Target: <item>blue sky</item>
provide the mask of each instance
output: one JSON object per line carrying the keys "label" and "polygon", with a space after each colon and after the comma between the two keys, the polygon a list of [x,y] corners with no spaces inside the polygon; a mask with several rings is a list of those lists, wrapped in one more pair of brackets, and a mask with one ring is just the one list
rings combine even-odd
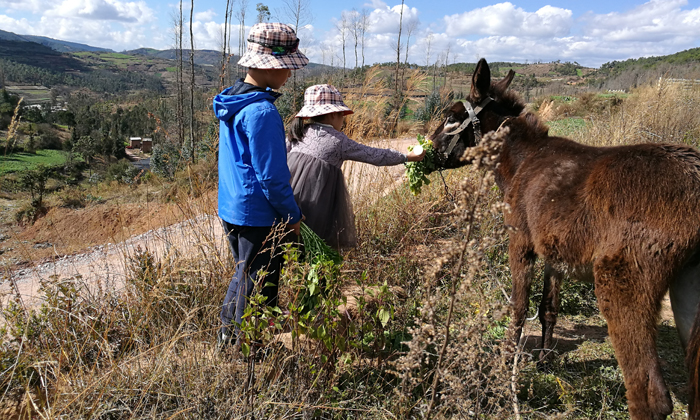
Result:
{"label": "blue sky", "polygon": [[[514,0],[510,2],[447,0],[406,0],[403,10],[404,28],[413,25],[409,46],[409,62],[422,64],[438,62],[473,62],[482,57],[490,61],[547,62],[556,60],[576,62],[586,66],[597,67],[608,61],[669,54],[700,46],[700,0],[604,1],[530,1]],[[179,4],[172,0],[0,0],[0,29],[20,34],[39,35],[122,51],[142,47],[165,49],[173,45],[173,18]],[[256,20],[256,4],[261,2],[269,7],[274,21],[290,22],[289,16],[284,12],[286,3],[300,1],[309,9],[309,18],[303,20],[299,32],[302,50],[315,62],[342,66],[342,35],[338,28],[344,15],[348,21],[364,10],[369,17],[365,40],[365,64],[394,60],[401,3],[395,0],[247,0],[245,24],[248,29]],[[194,0],[194,30],[195,48],[220,49],[226,0]],[[346,48],[345,61],[347,68],[355,65],[353,39],[349,31],[345,42]],[[233,17],[232,44],[237,51],[238,20]],[[232,0],[234,14],[241,10],[242,0]],[[189,20],[190,1],[184,1],[185,20]],[[406,50],[402,45],[402,61]]]}

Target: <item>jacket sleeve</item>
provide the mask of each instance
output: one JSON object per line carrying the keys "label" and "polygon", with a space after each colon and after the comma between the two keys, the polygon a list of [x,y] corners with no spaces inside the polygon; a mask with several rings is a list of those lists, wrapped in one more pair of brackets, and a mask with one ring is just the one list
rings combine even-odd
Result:
{"label": "jacket sleeve", "polygon": [[283,123],[280,116],[273,104],[268,106],[254,109],[256,116],[247,120],[245,129],[248,135],[251,155],[251,162],[259,183],[265,196],[284,222],[295,223],[301,219],[301,212],[295,200],[292,188],[290,184],[291,175],[287,165],[286,154],[286,148]]}
{"label": "jacket sleeve", "polygon": [[391,166],[400,164],[406,162],[406,155],[393,149],[376,148],[358,143],[339,132],[341,141],[342,159],[361,162],[371,164],[377,166]]}

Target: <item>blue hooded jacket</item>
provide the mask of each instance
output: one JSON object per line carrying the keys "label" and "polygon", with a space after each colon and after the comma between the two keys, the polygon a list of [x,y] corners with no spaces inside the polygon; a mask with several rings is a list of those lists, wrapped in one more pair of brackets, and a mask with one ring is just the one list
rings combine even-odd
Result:
{"label": "blue hooded jacket", "polygon": [[231,87],[225,90],[213,99],[213,109],[220,122],[218,168],[219,175],[218,204],[219,217],[233,225],[263,227],[282,222],[293,224],[301,220],[301,212],[295,200],[290,182],[291,175],[287,165],[284,126],[280,115],[273,103],[279,94],[239,80]]}

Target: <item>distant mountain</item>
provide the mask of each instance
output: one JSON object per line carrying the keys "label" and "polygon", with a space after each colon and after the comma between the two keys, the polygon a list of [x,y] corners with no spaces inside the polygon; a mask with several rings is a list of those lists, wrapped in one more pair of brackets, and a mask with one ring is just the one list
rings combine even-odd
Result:
{"label": "distant mountain", "polygon": [[69,53],[82,51],[99,52],[113,52],[113,50],[102,48],[89,46],[89,45],[65,41],[50,38],[41,36],[27,35],[19,35],[9,32],[0,30],[0,40],[11,41],[17,41],[32,42],[40,44],[59,52],[69,52]]}
{"label": "distant mountain", "polygon": [[82,71],[86,70],[84,64],[73,56],[59,52],[41,44],[24,40],[10,40],[6,38],[0,38],[0,60],[8,60],[20,64],[52,70],[58,72]]}
{"label": "distant mountain", "polygon": [[[138,49],[121,52],[124,54],[143,56],[174,60],[177,58],[176,49],[160,50],[149,48],[142,48]],[[204,50],[195,50],[194,58],[195,64],[202,65],[213,65],[218,66],[221,61],[222,55],[221,51],[202,49]],[[182,52],[183,59],[186,63],[189,61],[190,49],[183,49]],[[237,58],[232,57],[231,62],[236,62]]]}

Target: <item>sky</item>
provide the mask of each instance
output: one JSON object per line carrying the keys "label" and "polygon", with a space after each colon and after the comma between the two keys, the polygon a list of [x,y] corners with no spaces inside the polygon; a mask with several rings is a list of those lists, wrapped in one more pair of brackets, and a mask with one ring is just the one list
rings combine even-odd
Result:
{"label": "sky", "polygon": [[[337,3],[333,0],[231,0],[233,13],[231,44],[237,52],[240,10],[245,10],[246,31],[257,21],[256,4],[261,3],[270,8],[271,21],[294,22],[287,11],[289,3],[300,2],[308,11],[299,26],[300,47],[312,62],[343,67],[343,38],[339,29],[344,16],[348,22],[364,11],[369,16],[365,39],[365,64],[395,61],[399,20],[403,23],[401,58],[404,62],[408,38],[408,62],[422,65],[436,63],[475,62],[479,59],[528,63],[557,61],[572,62],[596,68],[609,61],[670,54],[700,46],[700,0],[655,0],[647,1],[623,0],[555,1],[515,0],[511,2],[448,0],[405,0],[404,6],[398,0],[346,0]],[[121,51],[144,47],[166,49],[174,45],[174,17],[178,14],[179,3],[172,0],[0,0],[0,29],[22,35],[37,35]],[[193,30],[196,49],[221,49],[226,0],[194,0]],[[355,67],[354,41],[350,31],[345,34],[345,67]],[[190,1],[183,2],[184,20],[189,23]],[[358,46],[358,60],[361,65],[361,47]]]}

